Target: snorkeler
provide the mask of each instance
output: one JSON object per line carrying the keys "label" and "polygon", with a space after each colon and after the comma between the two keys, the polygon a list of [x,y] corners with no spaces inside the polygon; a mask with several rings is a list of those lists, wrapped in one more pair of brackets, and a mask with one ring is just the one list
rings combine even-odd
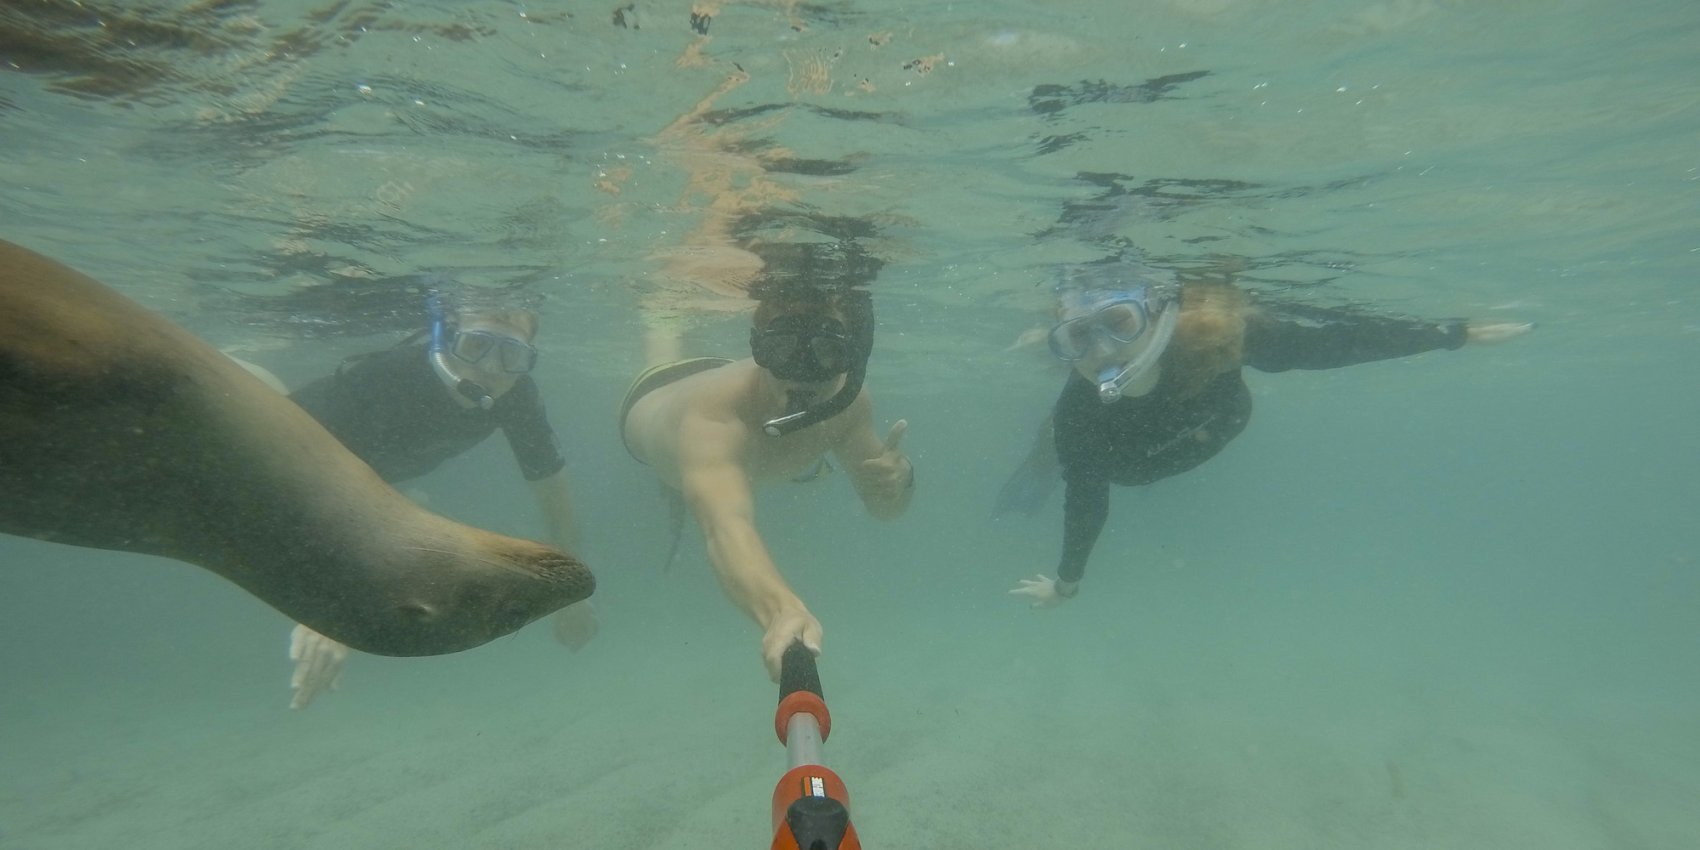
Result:
{"label": "snorkeler", "polygon": [[[565,463],[532,372],[539,356],[534,344],[538,322],[536,314],[521,310],[446,309],[436,294],[427,303],[429,330],[391,348],[346,358],[334,373],[301,387],[289,396],[388,482],[397,483],[423,476],[447,460],[468,451],[500,427],[539,506],[552,541],[571,552],[575,534]],[[293,708],[303,708],[337,684],[349,649],[299,624],[291,635]],[[575,650],[587,644],[597,632],[595,613],[588,600],[564,608],[553,620],[556,639]]]}
{"label": "snorkeler", "polygon": [[1151,270],[1119,260],[1066,267],[1056,288],[1058,320],[1046,338],[1053,356],[1073,366],[1064,388],[1025,462],[1004,487],[997,511],[1035,512],[1048,495],[1060,470],[1065,489],[1063,544],[1055,579],[1042,574],[1023,581],[1010,593],[1030,598],[1034,607],[1051,607],[1077,594],[1088,560],[1108,516],[1111,485],[1140,486],[1186,472],[1215,456],[1247,426],[1253,403],[1241,371],[1248,366],[1263,372],[1328,369],[1473,344],[1498,343],[1529,332],[1533,325],[1517,323],[1478,324],[1458,319],[1434,322],[1264,300],[1225,282],[1154,281]]}
{"label": "snorkeler", "polygon": [[756,288],[757,306],[750,335],[752,359],[697,358],[650,368],[634,382],[621,409],[621,434],[633,457],[653,468],[663,484],[678,491],[701,529],[716,574],[727,595],[763,630],[761,653],[770,676],[777,680],[784,651],[797,639],[818,655],[822,626],[781,575],[755,527],[752,487],[756,482],[797,477],[817,464],[829,450],[835,454],[869,512],[882,520],[903,514],[914,491],[914,468],[898,446],[908,424],[898,419],[882,442],[872,428],[872,403],[862,383],[872,347],[874,317],[868,292],[853,287],[796,285]]}

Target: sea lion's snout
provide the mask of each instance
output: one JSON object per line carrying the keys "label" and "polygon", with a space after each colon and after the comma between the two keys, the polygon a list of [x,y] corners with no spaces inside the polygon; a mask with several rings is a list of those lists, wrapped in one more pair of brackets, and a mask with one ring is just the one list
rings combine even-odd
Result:
{"label": "sea lion's snout", "polygon": [[528,559],[531,572],[541,580],[555,586],[572,597],[568,602],[576,602],[589,597],[594,590],[594,577],[586,566],[571,555],[555,550],[545,550]]}
{"label": "sea lion's snout", "polygon": [[459,573],[458,580],[426,584],[387,606],[387,616],[367,622],[375,630],[373,644],[357,648],[384,655],[431,655],[465,650],[513,632],[561,608],[589,597],[596,586],[591,571],[575,558],[557,550],[528,544],[523,553],[511,552],[499,562],[505,569],[477,568],[478,558],[450,562]]}
{"label": "sea lion's snout", "polygon": [[583,569],[583,565],[563,553],[548,552],[536,558],[534,562],[539,577],[552,582],[559,582],[570,581],[574,579],[576,570]]}

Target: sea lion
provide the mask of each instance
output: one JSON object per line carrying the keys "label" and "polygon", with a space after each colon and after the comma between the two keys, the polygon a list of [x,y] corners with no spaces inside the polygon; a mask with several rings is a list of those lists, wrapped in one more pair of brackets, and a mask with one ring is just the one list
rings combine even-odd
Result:
{"label": "sea lion", "polygon": [[594,579],[584,564],[556,549],[464,526],[428,512],[392,489],[303,410],[194,335],[86,275],[17,245],[0,240],[0,532],[74,545],[161,555],[202,566],[234,582],[289,617],[357,650],[384,655],[426,655],[460,651],[486,642],[593,593]]}

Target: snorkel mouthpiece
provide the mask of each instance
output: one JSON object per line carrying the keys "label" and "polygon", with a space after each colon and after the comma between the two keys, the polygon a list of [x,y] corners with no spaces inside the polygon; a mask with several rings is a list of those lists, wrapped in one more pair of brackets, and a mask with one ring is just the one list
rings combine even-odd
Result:
{"label": "snorkel mouthpiece", "polygon": [[813,404],[816,394],[811,391],[792,391],[787,394],[787,414],[764,422],[761,430],[769,437],[779,437],[835,416],[849,406],[859,394],[865,379],[866,372],[865,363],[846,373],[845,383],[838,393],[818,404]]}
{"label": "snorkel mouthpiece", "polygon": [[445,356],[440,352],[434,352],[431,357],[433,368],[447,387],[480,409],[488,411],[494,407],[494,399],[483,386],[471,380],[456,378],[447,366]]}
{"label": "snorkel mouthpiece", "polygon": [[815,392],[806,390],[792,390],[787,393],[787,405],[785,415],[768,421],[763,424],[763,432],[770,437],[781,436],[796,427],[794,423],[808,415],[817,395]]}
{"label": "snorkel mouthpiece", "polygon": [[1107,404],[1115,402],[1121,398],[1126,380],[1130,373],[1125,369],[1111,366],[1101,369],[1098,377],[1099,383],[1099,397],[1101,402]]}

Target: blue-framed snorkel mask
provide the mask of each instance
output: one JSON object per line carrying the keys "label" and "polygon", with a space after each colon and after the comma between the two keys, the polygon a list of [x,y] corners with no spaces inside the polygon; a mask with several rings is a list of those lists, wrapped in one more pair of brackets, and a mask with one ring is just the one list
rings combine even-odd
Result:
{"label": "blue-framed snorkel mask", "polygon": [[[476,382],[462,378],[454,372],[449,363],[451,335],[441,297],[438,293],[432,292],[426,299],[426,309],[430,325],[430,343],[428,349],[428,358],[434,372],[445,387],[474,406],[489,411],[494,405],[494,399],[486,388]],[[455,342],[459,341],[460,334],[454,334]],[[535,350],[531,360],[535,361]]]}
{"label": "blue-framed snorkel mask", "polygon": [[1070,289],[1059,292],[1058,297],[1067,318],[1058,323],[1046,337],[1053,356],[1065,362],[1075,363],[1085,359],[1101,346],[1116,348],[1139,345],[1137,353],[1129,360],[1104,366],[1096,375],[1100,401],[1107,404],[1121,399],[1127,388],[1157,364],[1174,333],[1179,311],[1170,288],[1143,284],[1124,289]]}

